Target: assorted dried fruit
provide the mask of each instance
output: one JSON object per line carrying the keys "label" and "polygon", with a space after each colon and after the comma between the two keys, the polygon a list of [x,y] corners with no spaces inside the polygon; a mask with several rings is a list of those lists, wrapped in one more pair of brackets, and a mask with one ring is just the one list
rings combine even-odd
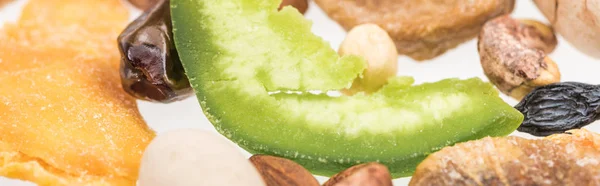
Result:
{"label": "assorted dried fruit", "polygon": [[[41,185],[191,185],[238,185],[261,186],[291,185],[314,186],[320,185],[312,174],[332,176],[323,186],[392,186],[392,178],[412,176],[411,185],[600,185],[600,135],[581,128],[600,118],[600,86],[574,82],[559,82],[561,76],[557,66],[547,55],[555,49],[557,41],[553,28],[535,20],[515,20],[508,16],[514,6],[514,0],[484,0],[447,2],[376,0],[359,1],[343,0],[316,0],[326,13],[349,31],[337,54],[322,39],[311,33],[311,23],[302,17],[308,7],[308,0],[232,0],[228,1],[166,0],[128,0],[145,13],[126,26],[127,12],[118,0],[30,0],[17,24],[7,24],[0,35],[0,83],[12,88],[0,90],[0,176],[28,180]],[[417,60],[431,59],[474,37],[479,32],[478,49],[485,74],[500,91],[522,101],[513,108],[500,99],[492,85],[475,78],[463,80],[450,79],[416,85],[411,77],[396,77],[398,53],[405,54]],[[559,33],[585,53],[599,58],[600,1],[534,0]],[[169,131],[155,138],[139,114],[134,98],[156,102],[169,103],[190,97],[194,91],[207,117],[222,136],[211,132],[192,129]],[[534,140],[506,136],[515,130],[546,138]],[[227,138],[254,155],[247,160]],[[339,90],[348,94],[341,96],[331,96],[324,93]],[[118,51],[113,39],[118,37]]]}
{"label": "assorted dried fruit", "polygon": [[409,186],[432,185],[454,185],[458,186],[465,185],[600,185],[600,135],[584,130],[573,130],[566,134],[553,135],[543,139],[534,140],[517,137],[493,138],[487,137],[483,139],[458,144],[452,147],[447,147],[429,156],[418,167],[410,182]]}
{"label": "assorted dried fruit", "polygon": [[561,82],[540,87],[535,89],[524,98],[520,103],[515,106],[525,117],[523,122],[517,130],[538,136],[545,136],[557,133],[562,133],[568,130],[580,128],[589,124],[597,120],[600,115],[600,86],[574,82]]}
{"label": "assorted dried fruit", "polygon": [[386,166],[378,163],[372,162],[374,163],[367,163],[353,166],[331,177],[328,181],[323,184],[323,186],[393,186],[392,181],[391,175]]}
{"label": "assorted dried fruit", "polygon": [[367,63],[367,66],[363,73],[357,78],[354,81],[350,89],[344,90],[345,93],[352,95],[358,92],[372,93],[377,91],[386,84],[389,78],[396,76],[397,70],[397,61],[398,55],[394,43],[385,30],[374,24],[366,24],[357,26],[350,30],[343,42],[342,42],[338,51],[340,56],[351,55],[355,55],[364,58]]}
{"label": "assorted dried fruit", "polygon": [[189,185],[192,186],[200,185],[213,186],[219,185],[236,186],[267,186],[261,178],[259,173],[252,164],[248,161],[237,147],[225,138],[217,133],[198,129],[179,129],[159,134],[149,145],[145,150],[141,163],[138,186],[145,186]]}
{"label": "assorted dried fruit", "polygon": [[131,23],[128,26],[118,38],[119,46],[119,50],[121,54],[121,79],[123,88],[130,94],[136,98],[151,101],[166,103],[177,101],[187,98],[193,95],[193,91],[186,76],[178,56],[173,39],[170,11],[169,4],[169,0],[160,0],[160,2],[144,12],[143,14]]}
{"label": "assorted dried fruit", "polygon": [[0,176],[27,180],[42,186],[51,185],[135,185],[140,161],[144,148],[154,136],[154,132],[147,127],[138,110],[135,100],[122,89],[119,82],[119,54],[114,40],[127,23],[128,13],[119,0],[28,0],[17,23],[6,23],[0,32],[0,112]]}
{"label": "assorted dried fruit", "polygon": [[483,27],[479,35],[478,48],[481,64],[486,75],[491,82],[502,92],[518,100],[522,99],[526,95],[536,87],[559,82],[561,75],[555,62],[550,59],[546,54],[554,49],[557,42],[556,37],[550,28],[536,21],[530,20],[516,20],[507,15],[493,19],[486,23]]}
{"label": "assorted dried fruit", "polygon": [[353,0],[315,0],[316,4],[322,8],[329,16],[347,30],[349,30],[358,25],[369,23],[376,24],[385,29],[394,40],[399,54],[404,54],[416,60],[425,60],[434,58],[463,43],[476,37],[484,23],[492,18],[506,14],[511,13],[514,7],[515,0],[464,0],[442,1],[418,0],[363,0],[359,1]]}
{"label": "assorted dried fruit", "polygon": [[[205,1],[201,6],[194,0],[172,0],[172,11],[175,43],[187,74],[197,94],[198,99],[208,118],[219,132],[253,154],[275,155],[295,161],[315,174],[329,176],[358,164],[369,162],[378,162],[387,166],[394,177],[410,176],[419,162],[429,154],[454,143],[490,136],[504,136],[514,131],[523,120],[522,114],[502,100],[492,85],[477,78],[462,80],[452,79],[412,86],[412,78],[392,78],[387,85],[371,95],[338,96],[308,93],[315,90],[326,91],[348,88],[356,77],[365,70],[367,64],[363,59],[351,55],[341,57],[323,40],[311,33],[310,22],[294,9],[284,9],[277,11],[277,2],[268,0]],[[237,11],[242,8],[246,11]]]}
{"label": "assorted dried fruit", "polygon": [[600,58],[600,0],[533,0],[537,6],[553,26],[557,33],[564,37],[571,44],[582,52],[588,55],[596,58]]}
{"label": "assorted dried fruit", "polygon": [[257,169],[266,183],[266,186],[319,186],[319,183],[310,172],[300,165],[295,162],[291,160],[279,157],[266,155],[253,155],[249,160]]}

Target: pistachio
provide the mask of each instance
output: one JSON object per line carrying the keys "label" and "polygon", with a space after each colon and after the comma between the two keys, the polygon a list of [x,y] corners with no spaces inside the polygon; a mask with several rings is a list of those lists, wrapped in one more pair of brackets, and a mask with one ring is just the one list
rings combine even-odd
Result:
{"label": "pistachio", "polygon": [[366,70],[363,72],[362,77],[358,77],[354,82],[351,88],[342,92],[352,95],[353,94],[363,91],[367,93],[371,93],[376,91],[386,84],[388,79],[396,75],[397,71],[397,60],[398,54],[395,45],[393,41],[386,31],[377,25],[373,24],[362,24],[351,29],[342,43],[338,51],[339,55],[355,55],[363,57],[368,63]]}
{"label": "pistachio", "polygon": [[318,182],[310,172],[300,165],[291,160],[283,158],[273,156],[263,155],[253,155],[250,159],[250,161],[256,168],[261,175],[267,186],[283,186],[281,185],[290,186],[319,186]]}
{"label": "pistachio", "polygon": [[392,186],[392,180],[391,176],[387,167],[381,164],[373,162],[374,163],[368,163],[356,165],[345,170],[335,175],[322,185],[324,186]]}
{"label": "pistachio", "polygon": [[559,82],[561,76],[557,64],[546,55],[553,51],[558,41],[551,28],[539,22],[532,20],[516,20],[506,15],[494,19],[484,24],[479,36],[478,49],[482,66],[485,73],[489,80],[502,92],[518,100],[520,100],[535,87],[546,85],[553,83]]}

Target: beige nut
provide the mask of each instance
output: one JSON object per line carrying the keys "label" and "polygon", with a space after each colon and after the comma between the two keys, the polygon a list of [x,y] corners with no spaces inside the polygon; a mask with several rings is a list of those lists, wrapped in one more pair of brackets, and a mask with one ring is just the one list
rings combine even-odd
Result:
{"label": "beige nut", "polygon": [[256,186],[266,186],[260,175],[254,166],[245,158],[236,145],[223,136],[217,133],[198,129],[179,129],[160,134],[147,146],[141,161],[138,186],[194,185],[233,185]]}
{"label": "beige nut", "polygon": [[309,171],[294,161],[279,157],[272,156],[266,155],[253,155],[249,160],[256,168],[261,175],[267,186],[279,186],[283,185],[290,186],[319,186],[319,182],[315,178]]}
{"label": "beige nut", "polygon": [[564,37],[569,43],[582,52],[588,55],[596,58],[600,58],[600,0],[534,0],[536,5],[551,23],[558,34]]}
{"label": "beige nut", "polygon": [[397,71],[397,60],[398,54],[394,43],[385,30],[374,24],[364,24],[353,28],[347,35],[337,52],[341,55],[355,55],[363,57],[367,62],[367,67],[361,77],[357,78],[350,89],[343,91],[349,95],[359,92],[371,93],[376,91],[386,84],[388,79],[396,75]]}
{"label": "beige nut", "polygon": [[393,185],[391,176],[387,167],[381,164],[377,163],[366,163],[364,164],[356,165],[345,170],[335,175],[328,180],[323,186],[391,186]]}
{"label": "beige nut", "polygon": [[515,20],[507,15],[491,20],[485,24],[479,36],[478,47],[481,63],[486,76],[501,92],[519,100],[529,93],[533,88],[553,83],[559,82],[561,75],[555,62],[548,57],[545,52],[550,52],[554,49],[557,42],[555,35],[540,23],[531,20],[523,21]]}

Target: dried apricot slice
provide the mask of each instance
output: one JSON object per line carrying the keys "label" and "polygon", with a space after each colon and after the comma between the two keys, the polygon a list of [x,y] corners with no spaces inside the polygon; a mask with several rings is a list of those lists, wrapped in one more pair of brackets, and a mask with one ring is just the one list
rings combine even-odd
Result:
{"label": "dried apricot slice", "polygon": [[145,147],[156,134],[146,125],[138,111],[135,100],[121,89],[119,77],[119,56],[116,43],[117,36],[127,23],[128,13],[118,0],[29,0],[18,23],[6,26],[0,33],[0,82],[3,86],[0,90],[0,175],[34,182],[40,185],[135,185],[141,156]]}

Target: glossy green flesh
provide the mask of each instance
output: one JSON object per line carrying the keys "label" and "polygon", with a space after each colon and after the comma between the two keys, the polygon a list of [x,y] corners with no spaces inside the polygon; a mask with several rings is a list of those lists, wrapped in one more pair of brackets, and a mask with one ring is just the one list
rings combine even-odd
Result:
{"label": "glossy green flesh", "polygon": [[454,143],[488,136],[504,136],[515,130],[522,121],[522,115],[500,99],[492,86],[477,79],[459,80],[453,79],[413,86],[411,78],[396,78],[380,91],[368,96],[363,95],[335,97],[323,95],[285,93],[289,90],[299,91],[316,90],[337,90],[349,86],[357,75],[364,70],[365,64],[362,59],[355,57],[339,58],[335,51],[324,41],[310,32],[310,24],[294,8],[285,8],[280,13],[276,11],[279,1],[269,0],[171,0],[175,41],[182,61],[204,111],[218,131],[251,153],[278,155],[295,160],[317,175],[329,176],[353,165],[364,162],[378,161],[387,165],[394,177],[410,176],[419,162],[428,154]]}

